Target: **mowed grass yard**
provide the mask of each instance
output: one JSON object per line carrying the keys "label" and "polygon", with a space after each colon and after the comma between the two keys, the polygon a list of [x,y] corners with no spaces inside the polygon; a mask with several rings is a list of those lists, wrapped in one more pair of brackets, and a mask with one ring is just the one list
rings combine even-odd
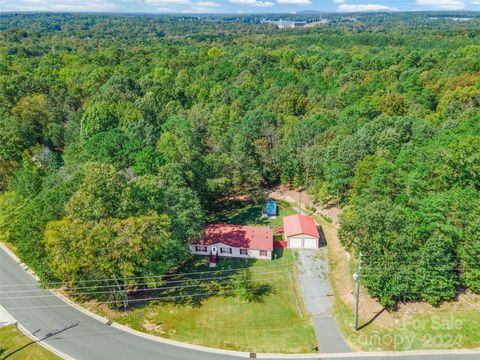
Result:
{"label": "mowed grass yard", "polygon": [[[275,253],[276,259],[269,261],[260,261],[241,259],[220,259],[216,268],[209,268],[207,258],[195,257],[176,275],[166,281],[176,281],[170,290],[154,294],[161,299],[140,305],[123,312],[106,309],[93,309],[113,320],[138,330],[171,339],[211,347],[242,351],[263,352],[303,353],[316,351],[317,343],[311,319],[307,314],[299,294],[294,255],[291,251],[278,249]],[[287,203],[279,204],[279,216],[275,219],[261,219],[262,204],[247,203],[224,209],[211,222],[252,225],[264,225],[274,227],[281,225],[282,216],[295,213]],[[253,281],[267,289],[263,295],[256,300],[249,302],[234,292],[223,291],[229,282],[236,281],[234,275],[247,268],[251,271]]]}
{"label": "mowed grass yard", "polygon": [[246,225],[269,226],[275,231],[276,228],[283,225],[283,217],[289,215],[296,214],[296,212],[288,202],[281,201],[277,201],[278,215],[274,218],[262,218],[261,214],[265,206],[265,201],[251,202],[245,202],[237,201],[222,209],[219,209],[216,213],[210,216],[209,222],[216,223],[224,223],[240,225]]}
{"label": "mowed grass yard", "polygon": [[[293,255],[290,251],[285,251],[281,257],[271,262],[261,261],[257,262],[231,259],[220,259],[217,269],[211,273],[219,277],[232,272],[221,273],[221,270],[239,269],[249,265],[255,281],[271,287],[271,292],[263,297],[260,301],[248,302],[235,294],[231,295],[215,295],[214,290],[211,296],[202,296],[192,302],[187,294],[185,303],[170,301],[153,303],[125,312],[109,312],[109,318],[138,330],[185,342],[207,346],[241,351],[294,353],[299,352],[312,352],[317,346],[310,318],[305,313],[301,299],[297,298],[298,290],[294,274]],[[205,261],[202,266],[197,266],[198,271],[208,271]],[[206,293],[202,286],[201,294]]]}
{"label": "mowed grass yard", "polygon": [[4,327],[0,328],[0,360],[6,359],[13,360],[36,360],[40,359],[45,360],[60,360],[60,358],[45,349],[24,335],[14,325]]}
{"label": "mowed grass yard", "polygon": [[[337,322],[352,349],[358,351],[396,351],[454,349],[480,349],[480,316],[478,296],[466,296],[469,302],[478,308],[473,308],[460,303],[447,303],[438,308],[434,308],[426,304],[416,303],[411,303],[405,306],[396,314],[391,314],[395,321],[387,325],[373,322],[357,332],[352,329],[353,310],[343,302],[337,300],[334,309]],[[360,317],[360,326],[367,324],[374,315],[369,318]]]}

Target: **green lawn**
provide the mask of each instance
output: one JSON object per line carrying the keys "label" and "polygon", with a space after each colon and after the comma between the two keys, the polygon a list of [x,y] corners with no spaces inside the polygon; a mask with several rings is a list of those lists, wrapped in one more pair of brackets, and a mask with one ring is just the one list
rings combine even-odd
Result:
{"label": "green lawn", "polygon": [[6,359],[11,360],[36,360],[40,359],[45,360],[55,360],[60,358],[45,349],[24,335],[17,329],[15,325],[12,325],[0,328],[0,360]]}
{"label": "green lawn", "polygon": [[256,202],[248,202],[238,201],[230,204],[224,208],[220,209],[207,220],[210,222],[244,225],[260,225],[269,226],[274,229],[278,226],[283,224],[283,217],[287,215],[291,215],[296,213],[288,202],[277,201],[278,210],[278,214],[276,218],[262,218],[261,214],[264,209],[265,203],[264,201]]}
{"label": "green lawn", "polygon": [[[413,312],[407,316],[403,314],[398,314],[398,322],[395,326],[384,327],[376,325],[375,322],[355,332],[352,326],[353,312],[344,302],[337,300],[334,306],[335,317],[344,335],[355,350],[366,351],[396,351],[450,349],[478,349],[480,345],[480,313],[478,309],[472,308],[453,309],[453,306],[447,306],[441,309],[435,309]],[[360,318],[360,325],[366,324],[369,319]]]}
{"label": "green lawn", "polygon": [[[108,310],[102,313],[113,320],[138,330],[181,341],[212,347],[243,351],[296,353],[316,351],[317,343],[310,317],[306,313],[301,299],[295,294],[299,294],[293,253],[288,250],[275,250],[276,259],[269,261],[259,261],[243,259],[220,259],[216,268],[209,268],[205,257],[194,257],[174,276],[167,280],[176,282],[169,288],[153,295],[162,299],[142,305],[138,304],[127,312]],[[241,202],[223,209],[209,219],[210,222],[250,225],[266,225],[274,228],[282,223],[283,216],[295,213],[288,203],[279,202],[279,216],[274,219],[265,219],[260,216],[264,203],[249,203]],[[262,295],[253,301],[248,302],[235,290],[231,291],[232,283],[239,283],[234,275],[247,268],[251,271],[253,282],[263,289]]]}
{"label": "green lawn", "polygon": [[[243,351],[266,352],[282,352],[289,353],[314,351],[317,346],[311,319],[305,313],[301,299],[297,298],[298,290],[292,252],[285,251],[272,261],[257,261],[238,259],[220,259],[217,268],[213,269],[208,268],[204,259],[196,257],[183,272],[208,271],[202,278],[218,278],[204,282],[200,277],[190,278],[183,276],[182,280],[191,279],[181,283],[195,286],[187,289],[172,289],[172,298],[150,303],[144,306],[138,306],[127,312],[108,311],[105,315],[114,320],[138,330],[185,342],[212,347]],[[233,274],[242,268],[249,267],[256,282],[269,290],[256,301],[250,302],[245,301],[235,293],[223,292],[224,286],[233,279],[221,277]],[[210,292],[211,295],[194,296]],[[168,292],[163,291],[162,298]],[[180,293],[186,297],[179,297]]]}

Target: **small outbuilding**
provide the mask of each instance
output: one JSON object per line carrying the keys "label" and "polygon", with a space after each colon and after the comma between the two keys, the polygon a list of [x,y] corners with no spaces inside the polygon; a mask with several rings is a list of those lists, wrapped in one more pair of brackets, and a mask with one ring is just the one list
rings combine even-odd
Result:
{"label": "small outbuilding", "polygon": [[277,213],[277,205],[275,201],[270,199],[266,201],[265,209],[264,212],[267,217],[276,217]]}
{"label": "small outbuilding", "polygon": [[212,261],[212,256],[243,258],[247,258],[271,260],[273,248],[273,231],[270,227],[254,226],[247,226],[227,224],[210,224],[206,226],[203,239],[193,242],[190,246],[191,253],[197,255],[203,255],[210,256]]}
{"label": "small outbuilding", "polygon": [[288,248],[306,248],[310,249],[319,248],[320,235],[316,224],[313,218],[299,214],[284,217],[283,222],[284,233]]}

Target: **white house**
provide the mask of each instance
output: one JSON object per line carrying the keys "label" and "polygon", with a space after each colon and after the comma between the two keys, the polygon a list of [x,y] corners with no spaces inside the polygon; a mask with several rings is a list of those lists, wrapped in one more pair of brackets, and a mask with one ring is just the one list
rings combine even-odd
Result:
{"label": "white house", "polygon": [[283,221],[285,238],[286,239],[288,248],[318,248],[320,237],[316,224],[313,218],[303,215],[298,214],[284,217]]}
{"label": "white house", "polygon": [[211,262],[216,260],[216,256],[226,257],[247,258],[271,260],[273,248],[273,230],[268,227],[235,225],[225,224],[210,224],[205,227],[205,234],[203,239],[193,242],[190,246],[191,253],[197,255],[203,255],[210,256]]}

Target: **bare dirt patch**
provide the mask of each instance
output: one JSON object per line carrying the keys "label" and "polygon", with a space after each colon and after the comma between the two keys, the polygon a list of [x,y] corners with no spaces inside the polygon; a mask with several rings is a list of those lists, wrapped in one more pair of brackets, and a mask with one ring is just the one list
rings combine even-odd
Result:
{"label": "bare dirt patch", "polygon": [[163,324],[161,323],[153,323],[148,320],[144,320],[142,325],[144,329],[148,332],[152,332],[162,334],[166,333],[163,328]]}
{"label": "bare dirt patch", "polygon": [[295,190],[290,188],[283,185],[277,187],[268,191],[267,196],[272,199],[281,200],[291,203],[297,207],[301,208],[300,207],[308,213],[310,209],[315,209],[316,214],[321,214],[325,216],[333,221],[333,223],[338,223],[339,217],[341,210],[340,208],[331,204],[324,206],[322,206],[314,202],[309,196],[305,190]]}
{"label": "bare dirt patch", "polygon": [[[338,231],[338,225],[334,224],[330,224],[320,219],[319,219],[326,238],[328,248],[329,258],[331,268],[330,277],[332,285],[336,290],[340,300],[353,310],[355,298],[355,284],[352,277],[356,269],[356,262],[340,243],[337,233]],[[366,290],[362,288],[360,292],[359,311],[360,318],[366,319],[370,319],[379,314],[375,319],[375,323],[380,326],[393,326],[396,321],[392,314],[386,311],[382,312],[383,306],[375,299],[369,296]]]}

